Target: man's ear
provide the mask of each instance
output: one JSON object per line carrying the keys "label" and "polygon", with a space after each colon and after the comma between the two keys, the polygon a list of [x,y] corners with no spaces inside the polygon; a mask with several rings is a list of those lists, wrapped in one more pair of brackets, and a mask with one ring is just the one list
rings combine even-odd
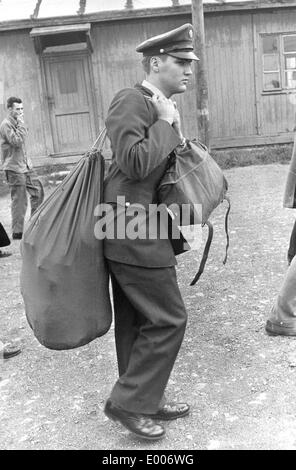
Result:
{"label": "man's ear", "polygon": [[159,60],[161,60],[157,57],[152,57],[150,63],[151,70],[152,70],[156,73],[158,73],[159,69]]}

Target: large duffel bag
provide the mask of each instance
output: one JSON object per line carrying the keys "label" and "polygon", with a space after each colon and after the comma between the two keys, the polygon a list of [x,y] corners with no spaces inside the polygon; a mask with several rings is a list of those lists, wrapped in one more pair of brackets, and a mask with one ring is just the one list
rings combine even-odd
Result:
{"label": "large duffel bag", "polygon": [[104,167],[104,160],[101,153],[102,143],[100,149],[88,152],[55,190],[49,196],[32,216],[24,233],[21,245],[22,260],[21,277],[21,292],[24,300],[27,319],[38,341],[47,348],[59,350],[74,348],[84,345],[107,332],[110,328],[112,317],[109,293],[109,277],[103,254],[103,241],[96,238],[94,232],[95,221],[94,210],[102,198]]}

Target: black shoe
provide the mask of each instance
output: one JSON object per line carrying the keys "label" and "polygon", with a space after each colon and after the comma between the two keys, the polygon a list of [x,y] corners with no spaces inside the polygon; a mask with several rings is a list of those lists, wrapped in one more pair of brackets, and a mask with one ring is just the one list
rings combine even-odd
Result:
{"label": "black shoe", "polygon": [[104,412],[109,419],[120,422],[123,426],[131,432],[138,437],[143,438],[150,440],[156,440],[162,438],[165,434],[165,430],[161,425],[157,424],[150,418],[141,414],[134,413],[124,410],[113,405],[110,400],[107,400],[105,407]]}
{"label": "black shoe", "polygon": [[12,253],[8,252],[2,252],[0,249],[0,258],[3,258],[8,257],[12,255]]}
{"label": "black shoe", "polygon": [[20,349],[15,346],[5,346],[3,350],[3,357],[4,359],[8,359],[17,355],[21,353],[21,349]]}
{"label": "black shoe", "polygon": [[179,418],[188,415],[190,410],[190,406],[188,404],[184,403],[167,403],[154,414],[149,416],[151,417],[151,418],[159,420],[171,420]]}
{"label": "black shoe", "polygon": [[17,232],[19,233],[13,233],[12,236],[13,239],[22,239],[22,234],[23,236],[22,232]]}
{"label": "black shoe", "polygon": [[265,327],[266,333],[272,336],[282,335],[283,336],[296,336],[296,325],[293,327],[283,324],[277,324],[270,322],[272,321],[267,320]]}

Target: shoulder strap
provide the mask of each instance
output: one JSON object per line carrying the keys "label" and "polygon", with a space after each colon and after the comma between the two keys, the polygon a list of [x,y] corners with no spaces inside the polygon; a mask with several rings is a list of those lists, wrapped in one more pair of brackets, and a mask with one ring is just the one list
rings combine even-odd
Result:
{"label": "shoulder strap", "polygon": [[[208,236],[198,271],[194,278],[190,284],[190,286],[192,286],[196,284],[204,270],[205,265],[208,257],[208,255],[212,241],[213,235],[213,225],[208,221],[204,224],[208,226]],[[230,209],[231,208],[230,199],[226,196],[224,196],[224,198],[228,203],[228,207],[227,211],[225,215],[225,224],[226,242],[225,257],[222,264],[226,264],[228,254],[229,244],[228,221]]]}
{"label": "shoulder strap", "polygon": [[107,131],[106,127],[104,127],[94,142],[91,148],[91,151],[101,151],[103,147],[107,135]]}
{"label": "shoulder strap", "polygon": [[190,284],[190,286],[192,286],[196,284],[204,270],[205,265],[207,260],[213,236],[213,225],[208,221],[204,224],[208,226],[208,236],[206,244],[204,250],[202,258],[199,269],[197,273],[194,278]]}
{"label": "shoulder strap", "polygon": [[225,224],[226,242],[225,257],[223,261],[223,264],[226,264],[228,254],[229,244],[229,239],[228,226],[228,222],[229,214],[231,206],[230,200],[228,196],[224,196],[224,198],[228,203],[228,208],[225,217]]}

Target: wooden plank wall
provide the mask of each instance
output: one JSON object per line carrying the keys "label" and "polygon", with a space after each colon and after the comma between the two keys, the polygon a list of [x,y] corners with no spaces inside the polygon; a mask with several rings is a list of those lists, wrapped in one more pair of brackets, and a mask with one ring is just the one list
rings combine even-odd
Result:
{"label": "wooden plank wall", "polygon": [[[255,87],[252,18],[251,14],[217,14],[207,15],[205,25],[207,49],[211,138],[214,146],[221,144],[226,145],[229,140],[243,139],[257,134],[256,100]],[[121,88],[142,80],[144,76],[141,66],[141,56],[135,52],[135,45],[149,37],[191,21],[190,16],[152,19],[139,19],[131,23],[127,22],[98,24],[92,26],[92,36],[94,44],[94,52],[92,59],[95,78],[97,102],[99,111],[100,126],[102,126],[111,100],[115,92]],[[186,93],[176,97],[181,113],[186,135],[191,138],[197,136],[197,120],[195,114],[196,98],[194,77],[193,77]],[[193,64],[194,68],[199,65]]]}
{"label": "wooden plank wall", "polygon": [[[259,32],[296,32],[296,10],[274,9],[273,13],[259,12],[218,12],[206,14],[205,21],[207,52],[211,135],[213,147],[243,145],[251,145],[256,142],[260,143],[289,140],[295,124],[295,106],[286,93],[265,95],[261,93],[260,53],[257,40]],[[127,20],[92,24],[91,33],[94,49],[91,58],[94,82],[94,104],[98,112],[99,128],[103,126],[112,97],[120,88],[132,86],[144,78],[141,62],[141,55],[135,52],[135,46],[147,38],[191,21],[191,15],[185,15],[154,18],[140,18],[131,21]],[[27,120],[30,130],[28,145],[28,150],[33,157],[46,157],[52,152],[52,144],[51,131],[48,123],[47,104],[42,88],[42,77],[39,60],[36,54],[28,30],[0,32],[0,89],[2,104],[0,99],[0,120],[4,117],[6,111],[2,100],[15,93],[23,98]],[[196,100],[194,77],[186,94],[177,97],[184,125],[184,132],[190,138],[197,137]]]}
{"label": "wooden plank wall", "polygon": [[18,96],[23,100],[25,117],[27,123],[29,128],[29,135],[27,141],[27,149],[31,156],[43,156],[47,154],[44,123],[45,119],[42,107],[42,95],[40,79],[39,58],[36,54],[28,30],[19,30],[15,31],[0,32],[0,79],[3,84],[3,89],[0,106],[0,121],[6,116],[6,99],[10,96]]}
{"label": "wooden plank wall", "polygon": [[257,134],[256,122],[253,47],[252,18],[250,14],[216,14],[206,17],[205,27],[208,68],[208,78],[211,136],[214,141],[225,140],[230,137],[242,137]]}

